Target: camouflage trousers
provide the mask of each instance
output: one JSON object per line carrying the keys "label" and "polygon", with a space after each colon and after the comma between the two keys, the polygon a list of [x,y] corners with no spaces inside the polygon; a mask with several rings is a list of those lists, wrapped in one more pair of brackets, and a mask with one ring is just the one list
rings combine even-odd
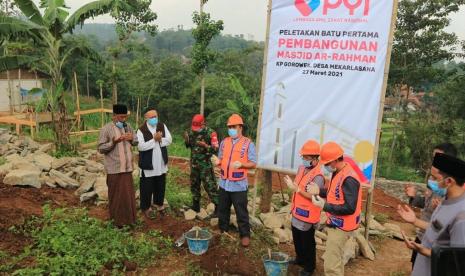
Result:
{"label": "camouflage trousers", "polygon": [[208,195],[210,199],[214,204],[218,204],[218,195],[217,182],[216,178],[214,174],[213,168],[206,168],[192,167],[191,165],[190,181],[191,179],[191,189],[192,197],[193,201],[200,201],[201,197],[201,183],[203,183],[203,186]]}

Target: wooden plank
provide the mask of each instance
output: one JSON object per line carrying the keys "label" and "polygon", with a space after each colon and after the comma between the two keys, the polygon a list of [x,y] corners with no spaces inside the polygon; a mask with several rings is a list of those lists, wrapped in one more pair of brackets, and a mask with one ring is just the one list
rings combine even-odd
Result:
{"label": "wooden plank", "polygon": [[[113,110],[111,109],[103,108],[95,108],[97,109],[81,110],[80,113],[81,117],[83,115],[97,113],[103,113],[101,112],[108,113],[113,113]],[[74,115],[77,115],[77,112],[74,112]],[[130,111],[128,111],[128,115],[130,115]]]}
{"label": "wooden plank", "polygon": [[19,119],[15,117],[11,116],[6,116],[4,117],[0,117],[0,123],[12,124],[19,125],[24,125],[32,127],[36,127],[36,123],[35,122],[23,119]]}
{"label": "wooden plank", "polygon": [[100,132],[100,129],[97,129],[93,130],[88,130],[80,131],[70,132],[69,135],[77,135],[75,136],[83,135],[91,133],[96,133]]}
{"label": "wooden plank", "polygon": [[387,87],[387,83],[389,72],[390,61],[393,42],[393,36],[395,31],[397,16],[398,0],[393,0],[393,6],[392,15],[389,35],[388,42],[388,46],[385,64],[383,84],[381,89],[381,93],[380,104],[378,112],[378,117],[377,130],[375,142],[373,164],[371,178],[371,185],[368,191],[367,197],[365,217],[366,225],[364,236],[368,241],[369,235],[369,228],[370,220],[372,209],[373,195],[373,191],[375,183],[377,165],[377,161],[381,131],[385,97]]}
{"label": "wooden plank", "polygon": [[[272,0],[268,0],[267,15],[266,35],[265,42],[264,55],[262,71],[262,75],[261,90],[259,108],[258,120],[256,141],[256,145],[257,157],[259,153],[260,129],[262,119],[263,103],[265,86],[266,82],[266,76],[268,56],[269,39],[270,31],[271,12],[272,6]],[[257,195],[258,185],[259,180],[258,179],[260,174],[258,172],[254,180],[253,201],[252,216],[256,216],[255,215],[256,210],[255,205]],[[269,185],[268,189],[271,189],[271,182],[266,184],[266,179],[264,185]],[[271,176],[271,171],[270,174]]]}
{"label": "wooden plank", "polygon": [[81,144],[79,147],[82,149],[87,149],[96,148],[98,143],[96,140],[95,142],[93,142],[85,144]]}
{"label": "wooden plank", "polygon": [[[95,108],[97,109],[82,110],[80,111],[80,115],[84,115],[98,113],[104,112],[105,113],[111,113],[114,111],[110,109]],[[79,113],[75,112],[74,113],[75,116]]]}

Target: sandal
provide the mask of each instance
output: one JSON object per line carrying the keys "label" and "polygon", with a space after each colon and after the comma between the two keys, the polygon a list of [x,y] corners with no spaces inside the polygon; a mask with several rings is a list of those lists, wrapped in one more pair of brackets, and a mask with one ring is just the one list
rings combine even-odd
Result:
{"label": "sandal", "polygon": [[155,214],[154,210],[151,209],[147,209],[147,210],[143,212],[146,217],[150,219],[154,219],[156,218],[156,214]]}

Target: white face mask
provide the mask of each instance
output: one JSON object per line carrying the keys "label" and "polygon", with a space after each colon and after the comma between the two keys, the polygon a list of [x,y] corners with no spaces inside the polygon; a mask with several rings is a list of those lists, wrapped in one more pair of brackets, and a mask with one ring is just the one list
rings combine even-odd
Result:
{"label": "white face mask", "polygon": [[326,165],[323,167],[325,171],[329,174],[331,174],[335,172],[336,170],[336,168],[334,168],[329,165]]}

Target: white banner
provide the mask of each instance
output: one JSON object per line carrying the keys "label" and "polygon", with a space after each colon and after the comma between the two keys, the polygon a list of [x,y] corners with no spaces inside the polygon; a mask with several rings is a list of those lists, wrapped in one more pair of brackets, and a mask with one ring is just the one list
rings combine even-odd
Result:
{"label": "white banner", "polygon": [[370,179],[373,162],[379,111],[392,14],[393,0],[273,0],[270,20],[265,87],[263,91],[258,163],[261,168],[291,171],[295,171],[301,163],[300,148],[309,139],[315,139],[322,144],[329,141],[335,141],[343,147],[346,154],[356,162],[366,176]]}

